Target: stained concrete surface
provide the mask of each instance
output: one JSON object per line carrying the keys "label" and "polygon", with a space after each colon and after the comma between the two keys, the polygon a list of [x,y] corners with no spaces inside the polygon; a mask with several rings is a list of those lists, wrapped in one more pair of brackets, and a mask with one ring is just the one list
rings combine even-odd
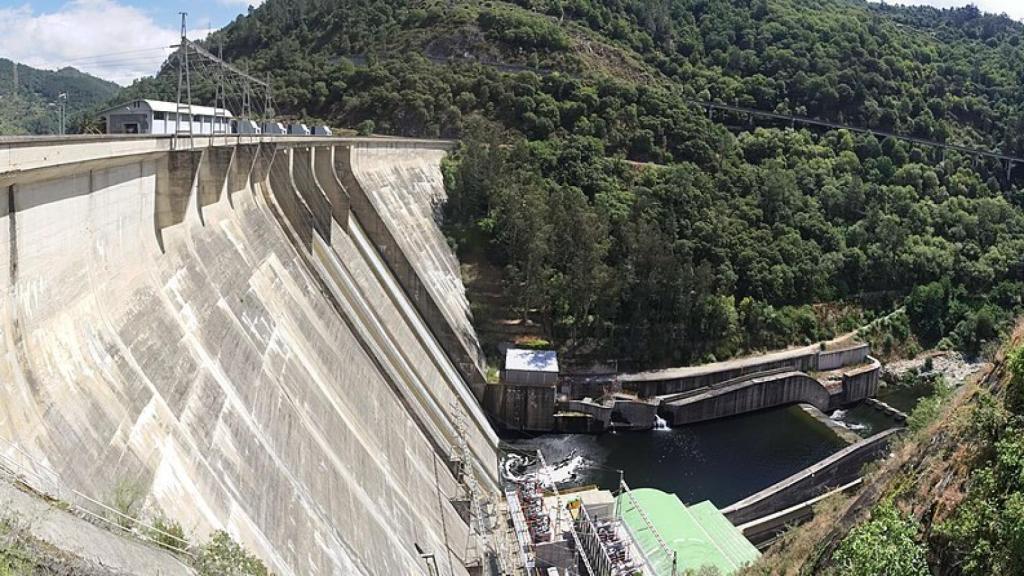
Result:
{"label": "stained concrete surface", "polygon": [[0,480],[0,518],[9,523],[18,534],[19,545],[32,551],[32,556],[45,566],[51,566],[56,570],[66,570],[71,574],[86,576],[192,576],[196,573],[167,551],[129,536],[116,534],[93,524],[21,490],[6,481]]}
{"label": "stained concrete surface", "polygon": [[[58,472],[65,484],[107,502],[119,485],[139,487],[147,504],[175,519],[198,538],[224,528],[281,574],[427,574],[420,550],[434,554],[442,574],[468,574],[463,564],[472,561],[467,529],[450,502],[461,493],[450,468],[456,412],[465,413],[474,468],[493,483],[497,443],[443,345],[413,307],[412,300],[365,238],[349,241],[335,221],[326,240],[294,185],[307,185],[281,175],[282,145],[235,150],[229,168],[193,169],[196,152],[134,161],[130,156],[51,179],[15,181],[5,196],[0,234],[0,316],[4,353],[0,359],[0,433]],[[441,152],[413,148],[368,155],[376,184],[389,190],[390,202],[420,205],[422,197],[436,198]],[[452,254],[441,254],[443,238],[425,211],[390,214],[432,241],[408,254],[430,260],[418,268],[431,286],[452,288],[456,297],[440,306],[459,312],[461,288]],[[226,174],[222,190],[200,185],[201,175]]]}
{"label": "stained concrete surface", "polygon": [[342,165],[351,169],[351,174],[343,174],[342,182],[349,192],[353,211],[423,316],[451,355],[461,351],[455,364],[481,401],[484,394],[484,357],[473,326],[470,308],[460,276],[458,261],[437,224],[446,196],[441,173],[437,166],[446,153],[445,148],[425,146],[414,150],[390,145],[350,147],[343,149]]}

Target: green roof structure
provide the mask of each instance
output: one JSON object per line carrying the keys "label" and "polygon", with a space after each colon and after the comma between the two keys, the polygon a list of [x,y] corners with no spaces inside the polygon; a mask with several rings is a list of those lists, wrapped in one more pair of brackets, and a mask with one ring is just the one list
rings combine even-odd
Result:
{"label": "green roof structure", "polygon": [[[622,518],[640,547],[651,557],[651,564],[657,576],[672,576],[671,560],[665,553],[657,552],[661,547],[658,535],[670,554],[675,553],[677,575],[682,575],[688,570],[697,570],[704,566],[714,566],[724,575],[732,574],[742,566],[756,560],[761,554],[721,513],[709,500],[689,507],[683,504],[677,496],[654,489],[644,488],[631,491],[618,497],[618,504]],[[645,514],[657,534],[653,533],[644,518]]]}

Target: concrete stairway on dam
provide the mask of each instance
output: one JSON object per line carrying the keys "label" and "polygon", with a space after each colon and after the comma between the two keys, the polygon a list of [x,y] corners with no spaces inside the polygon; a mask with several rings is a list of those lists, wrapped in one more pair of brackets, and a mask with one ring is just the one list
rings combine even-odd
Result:
{"label": "concrete stairway on dam", "polygon": [[198,538],[224,528],[280,574],[387,574],[468,573],[470,540],[478,537],[454,503],[464,491],[451,465],[457,436],[453,404],[467,416],[465,439],[476,481],[487,491],[496,486],[496,439],[474,399],[474,338],[459,291],[457,268],[428,210],[443,192],[438,164],[447,145],[422,141],[277,138],[221,148],[197,140],[192,150],[171,150],[163,139],[79,140],[42,144],[0,143],[4,221],[0,224],[3,354],[0,366],[0,434],[58,472],[67,485],[103,501],[124,485],[140,491],[146,509],[174,518]]}

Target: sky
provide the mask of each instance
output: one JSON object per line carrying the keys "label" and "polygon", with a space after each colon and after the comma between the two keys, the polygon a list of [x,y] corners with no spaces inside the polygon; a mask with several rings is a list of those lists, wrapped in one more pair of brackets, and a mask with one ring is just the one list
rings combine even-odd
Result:
{"label": "sky", "polygon": [[983,11],[998,14],[1004,13],[1013,18],[1024,21],[1024,0],[974,0],[972,1],[962,0],[887,0],[887,3],[894,4],[905,4],[909,5],[918,4],[928,5],[940,8],[945,8],[961,6],[968,4],[973,4]]}
{"label": "sky", "polygon": [[0,0],[0,56],[38,68],[53,69],[70,66],[126,86],[135,78],[155,74],[180,37],[180,11],[188,12],[189,38],[201,38],[210,31],[224,26],[262,0]]}
{"label": "sky", "polygon": [[[179,37],[180,11],[187,11],[191,38],[198,38],[227,24],[251,5],[256,5],[264,0],[0,0],[0,56],[38,68],[53,69],[70,66],[125,85],[138,77],[155,74]],[[1024,0],[973,0],[980,9],[1024,20]],[[887,0],[893,3],[924,4],[940,7],[964,5],[968,0]]]}

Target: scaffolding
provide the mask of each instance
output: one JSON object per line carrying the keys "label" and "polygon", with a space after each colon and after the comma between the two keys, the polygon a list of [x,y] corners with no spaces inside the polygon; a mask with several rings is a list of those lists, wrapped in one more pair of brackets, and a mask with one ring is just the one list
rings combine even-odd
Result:
{"label": "scaffolding", "polygon": [[462,489],[462,497],[469,505],[469,525],[471,542],[476,544],[475,551],[486,573],[493,573],[492,566],[489,560],[493,560],[498,572],[501,576],[518,574],[509,562],[507,535],[504,531],[500,530],[495,518],[494,503],[484,497],[484,493],[477,480],[473,464],[473,459],[468,445],[464,409],[453,403],[451,408],[454,415],[454,424],[456,439],[456,447],[453,451],[456,477],[459,481]]}
{"label": "scaffolding", "polygon": [[[581,539],[574,522],[570,521],[568,524],[569,530],[575,550],[576,555],[583,566],[587,576],[598,576],[593,567],[586,553]],[[560,515],[563,506],[563,500],[556,483],[552,482],[551,487],[556,499],[556,507]],[[548,468],[542,452],[538,449],[537,453],[542,471]],[[556,522],[556,527],[561,523]]]}
{"label": "scaffolding", "polygon": [[632,576],[643,569],[644,561],[635,555],[633,549],[634,541],[619,518],[605,519],[596,519],[591,516],[585,505],[581,503],[576,523],[585,554],[589,557],[594,568],[596,576]]}

